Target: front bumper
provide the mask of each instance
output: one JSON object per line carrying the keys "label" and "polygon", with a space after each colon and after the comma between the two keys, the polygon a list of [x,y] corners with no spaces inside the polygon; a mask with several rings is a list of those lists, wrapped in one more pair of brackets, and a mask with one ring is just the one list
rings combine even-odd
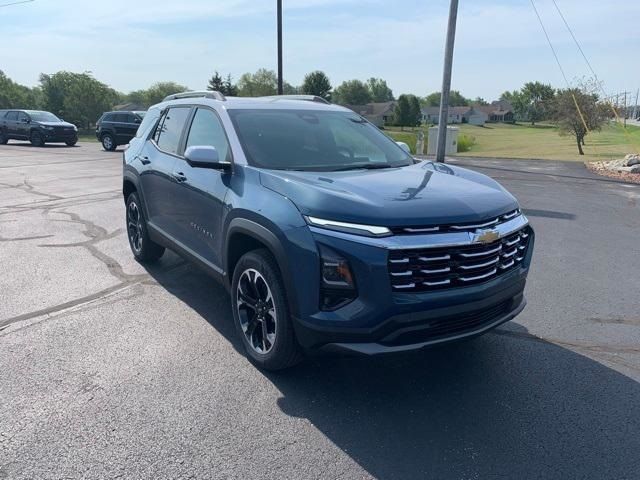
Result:
{"label": "front bumper", "polygon": [[51,142],[55,143],[58,142],[62,142],[77,141],[78,137],[77,132],[61,132],[49,131],[43,130],[42,134],[46,142]]}
{"label": "front bumper", "polygon": [[[418,236],[407,238],[393,237],[356,242],[347,235],[338,235],[311,228],[314,241],[328,246],[347,258],[355,276],[358,287],[358,298],[351,303],[333,312],[313,310],[296,316],[294,324],[299,343],[308,351],[346,352],[369,355],[421,349],[430,346],[480,335],[513,318],[523,310],[526,304],[523,293],[534,247],[534,234],[533,229],[525,258],[516,268],[481,283],[438,290],[419,292],[398,292],[391,289],[388,266],[389,244],[400,240],[419,243],[427,238]],[[307,297],[303,305],[318,304],[316,299]],[[306,284],[314,283],[307,274]],[[309,289],[303,289],[308,296]]]}

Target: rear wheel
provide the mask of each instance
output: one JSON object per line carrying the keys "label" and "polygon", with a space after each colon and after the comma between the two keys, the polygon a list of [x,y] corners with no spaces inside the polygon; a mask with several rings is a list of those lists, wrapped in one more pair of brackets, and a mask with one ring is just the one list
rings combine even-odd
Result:
{"label": "rear wheel", "polygon": [[40,147],[44,146],[45,142],[43,137],[41,133],[36,130],[34,130],[33,132],[32,130],[30,137],[30,141],[33,146]]}
{"label": "rear wheel", "polygon": [[4,145],[8,143],[8,138],[3,130],[0,130],[0,144]]}
{"label": "rear wheel", "polygon": [[126,212],[127,234],[131,250],[137,260],[143,263],[150,263],[158,260],[164,254],[165,248],[152,241],[149,236],[146,222],[139,199],[136,193],[131,193],[128,198],[126,204]]}
{"label": "rear wheel", "polygon": [[117,147],[116,143],[112,135],[107,133],[103,135],[102,134],[101,141],[102,145],[105,150],[108,151],[114,151]]}
{"label": "rear wheel", "polygon": [[260,249],[245,254],[238,262],[234,271],[232,286],[232,305],[236,330],[241,338],[247,354],[251,361],[260,367],[269,370],[278,370],[290,367],[302,360],[302,353],[295,336],[286,298],[286,294],[280,272],[275,260],[268,250]]}

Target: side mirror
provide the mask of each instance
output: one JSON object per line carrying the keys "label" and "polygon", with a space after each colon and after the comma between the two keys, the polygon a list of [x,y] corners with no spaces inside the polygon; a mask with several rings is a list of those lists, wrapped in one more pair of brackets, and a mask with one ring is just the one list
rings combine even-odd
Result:
{"label": "side mirror", "polygon": [[221,161],[216,148],[211,146],[191,146],[186,149],[184,156],[187,162],[194,168],[205,168],[221,170],[231,170],[231,163],[226,161]]}
{"label": "side mirror", "polygon": [[134,119],[134,123],[139,124],[141,123],[141,119],[137,117]]}
{"label": "side mirror", "polygon": [[29,124],[30,123],[30,119],[26,118],[22,118],[21,121],[21,123]]}
{"label": "side mirror", "polygon": [[401,142],[399,141],[395,143],[407,153],[410,155],[411,155],[411,151],[409,145],[404,142]]}

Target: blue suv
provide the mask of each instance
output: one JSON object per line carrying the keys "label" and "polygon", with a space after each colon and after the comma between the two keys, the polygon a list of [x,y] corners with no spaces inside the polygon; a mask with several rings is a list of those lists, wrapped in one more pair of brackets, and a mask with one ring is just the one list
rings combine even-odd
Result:
{"label": "blue suv", "polygon": [[235,325],[250,359],[264,369],[282,369],[297,363],[305,352],[337,352],[369,355],[412,350],[479,335],[515,317],[526,306],[523,292],[533,250],[534,233],[514,197],[491,178],[463,168],[418,160],[356,113],[313,96],[226,98],[218,92],[190,92],[170,96],[149,110],[124,155],[123,187],[128,237],[133,254],[140,263],[158,260],[167,247],[200,265],[229,289]]}

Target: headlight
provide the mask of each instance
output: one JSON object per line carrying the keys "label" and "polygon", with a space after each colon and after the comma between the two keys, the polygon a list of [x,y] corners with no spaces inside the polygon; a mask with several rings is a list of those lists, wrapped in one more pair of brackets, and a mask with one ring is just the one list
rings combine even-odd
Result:
{"label": "headlight", "polygon": [[391,235],[391,231],[386,227],[357,224],[321,219],[316,217],[306,216],[305,218],[310,225],[336,231],[372,237],[382,237]]}
{"label": "headlight", "polygon": [[349,303],[356,298],[357,294],[355,280],[348,262],[345,258],[333,250],[323,245],[318,245],[320,256],[321,266],[321,278],[320,307],[322,310],[329,311],[335,310]]}
{"label": "headlight", "polygon": [[54,130],[54,127],[50,126],[42,126],[43,129],[50,131]]}
{"label": "headlight", "polygon": [[73,129],[73,130],[77,132],[78,130],[78,129],[74,124]]}

